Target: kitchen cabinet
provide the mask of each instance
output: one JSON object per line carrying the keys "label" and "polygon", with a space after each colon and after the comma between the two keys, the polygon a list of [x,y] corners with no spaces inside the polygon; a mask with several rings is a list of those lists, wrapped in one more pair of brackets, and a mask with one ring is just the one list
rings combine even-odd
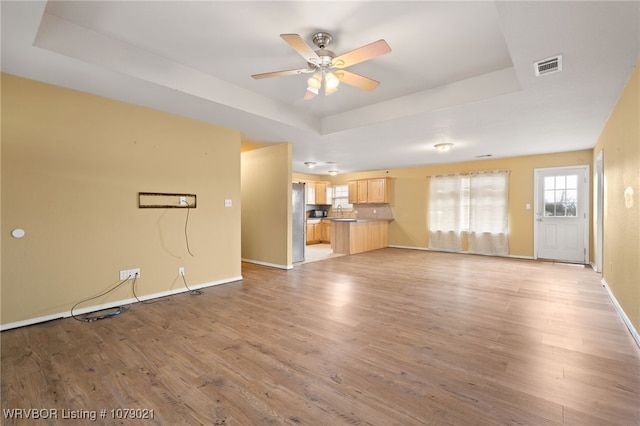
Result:
{"label": "kitchen cabinet", "polygon": [[306,243],[307,245],[311,244],[315,244],[319,242],[319,235],[316,235],[316,229],[319,229],[319,221],[307,221],[306,228]]}
{"label": "kitchen cabinet", "polygon": [[367,196],[367,203],[389,203],[388,190],[388,178],[377,178],[375,179],[369,179],[367,182],[368,191]]}
{"label": "kitchen cabinet", "polygon": [[374,178],[372,179],[365,179],[348,181],[349,199],[349,203],[354,204],[381,203],[389,203],[389,178]]}
{"label": "kitchen cabinet", "polygon": [[306,190],[306,204],[321,205],[326,205],[331,204],[331,198],[329,194],[329,188],[330,190],[329,182],[321,181],[309,181],[305,182]]}
{"label": "kitchen cabinet", "polygon": [[354,180],[346,182],[348,183],[348,200],[349,204],[358,204],[358,181]]}
{"label": "kitchen cabinet", "polygon": [[357,182],[357,203],[360,204],[367,203],[368,201],[368,180],[360,180],[358,181]]}
{"label": "kitchen cabinet", "polygon": [[306,204],[315,204],[315,198],[316,200],[315,193],[315,183],[311,182],[306,182],[305,184],[306,198]]}
{"label": "kitchen cabinet", "polygon": [[332,245],[334,253],[349,254],[354,254],[383,248],[388,246],[388,221],[384,220],[355,220],[353,221],[335,221],[332,225]]}
{"label": "kitchen cabinet", "polygon": [[325,204],[330,204],[327,200],[327,190],[329,186],[329,182],[316,182],[315,185],[315,204],[321,205]]}
{"label": "kitchen cabinet", "polygon": [[326,219],[322,220],[307,220],[306,229],[306,244],[330,243],[331,239],[331,221]]}
{"label": "kitchen cabinet", "polygon": [[330,243],[331,241],[331,221],[329,220],[322,220],[320,224],[320,230],[321,228],[320,237],[320,241],[324,243]]}

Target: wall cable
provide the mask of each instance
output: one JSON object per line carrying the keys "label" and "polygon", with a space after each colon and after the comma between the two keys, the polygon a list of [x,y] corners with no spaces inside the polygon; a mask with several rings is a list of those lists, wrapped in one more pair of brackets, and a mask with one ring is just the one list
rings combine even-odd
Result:
{"label": "wall cable", "polygon": [[137,296],[135,288],[138,275],[138,273],[136,273],[133,280],[132,286],[133,294],[135,298],[139,303],[146,304],[151,304],[159,302],[166,300],[167,299],[158,299],[151,301],[144,301],[142,300]]}
{"label": "wall cable", "polygon": [[199,295],[203,293],[199,290],[194,289],[192,290],[187,284],[184,274],[181,273],[182,279],[186,288],[189,290],[190,294],[195,295]]}
{"label": "wall cable", "polygon": [[125,311],[126,309],[122,307],[118,307],[115,311],[105,314],[99,315],[95,315],[91,316],[88,314],[81,318],[75,315],[73,311],[76,307],[82,303],[99,298],[115,290],[121,286],[129,280],[130,276],[125,279],[121,281],[113,287],[96,296],[86,299],[82,300],[78,302],[71,308],[70,313],[73,318],[78,321],[85,322],[93,322],[97,320],[103,319],[117,315]]}
{"label": "wall cable", "polygon": [[193,257],[195,257],[195,255],[191,252],[189,244],[188,229],[189,214],[191,207],[187,203],[187,211],[184,228],[185,238],[187,250],[189,254]]}

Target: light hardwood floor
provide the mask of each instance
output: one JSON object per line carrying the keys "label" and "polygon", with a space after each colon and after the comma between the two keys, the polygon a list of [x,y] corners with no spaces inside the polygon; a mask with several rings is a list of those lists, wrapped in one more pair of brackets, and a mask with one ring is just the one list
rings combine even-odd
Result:
{"label": "light hardwood floor", "polygon": [[[17,421],[2,419],[1,424],[261,425],[640,425],[640,352],[599,282],[600,276],[589,268],[551,263],[387,248],[367,253],[302,264],[288,271],[243,264],[243,281],[206,289],[199,295],[180,294],[155,304],[136,304],[120,316],[90,323],[66,319],[2,332],[2,408],[52,408],[62,410],[98,410],[98,420]],[[112,408],[153,409],[154,420],[112,420]],[[100,409],[107,409],[106,419],[100,419]]]}

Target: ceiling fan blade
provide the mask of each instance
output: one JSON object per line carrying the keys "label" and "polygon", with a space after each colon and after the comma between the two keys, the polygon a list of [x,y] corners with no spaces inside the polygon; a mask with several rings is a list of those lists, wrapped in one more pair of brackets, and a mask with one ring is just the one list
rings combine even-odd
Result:
{"label": "ceiling fan blade", "polygon": [[343,68],[368,60],[391,52],[391,49],[384,39],[382,39],[356,49],[334,58],[332,61],[332,65],[337,68]]}
{"label": "ceiling fan blade", "polygon": [[312,48],[297,34],[280,34],[281,38],[286,42],[302,56],[305,60],[310,63],[317,64],[320,62],[320,58]]}
{"label": "ceiling fan blade", "polygon": [[379,82],[349,71],[341,70],[335,72],[336,77],[343,83],[362,89],[367,91],[371,91],[375,89],[379,86]]}
{"label": "ceiling fan blade", "polygon": [[252,78],[257,79],[269,78],[282,76],[293,75],[312,72],[315,70],[311,69],[295,69],[293,70],[288,70],[272,72],[256,74],[252,75]]}

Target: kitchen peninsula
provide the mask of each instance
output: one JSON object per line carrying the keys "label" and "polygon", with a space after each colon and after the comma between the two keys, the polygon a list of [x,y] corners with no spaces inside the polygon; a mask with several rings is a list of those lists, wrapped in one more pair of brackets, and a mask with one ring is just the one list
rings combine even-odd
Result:
{"label": "kitchen peninsula", "polygon": [[388,247],[388,222],[394,219],[390,204],[390,186],[391,180],[388,176],[348,181],[348,200],[353,209],[349,205],[349,211],[343,211],[341,204],[333,208],[333,194],[328,182],[320,181],[305,181],[306,187],[306,245],[321,243],[330,243],[334,253],[341,254],[353,254]]}
{"label": "kitchen peninsula", "polygon": [[388,246],[388,229],[389,219],[366,219],[344,218],[332,218],[331,235],[331,240],[334,253],[347,254],[354,254],[383,248]]}
{"label": "kitchen peninsula", "polygon": [[387,177],[381,177],[348,181],[348,194],[349,202],[354,206],[354,217],[342,217],[342,213],[337,217],[332,217],[331,236],[331,242],[334,253],[345,254],[354,254],[383,248],[388,246],[388,232],[389,222],[393,220],[393,214],[390,204],[390,186],[391,180]]}

